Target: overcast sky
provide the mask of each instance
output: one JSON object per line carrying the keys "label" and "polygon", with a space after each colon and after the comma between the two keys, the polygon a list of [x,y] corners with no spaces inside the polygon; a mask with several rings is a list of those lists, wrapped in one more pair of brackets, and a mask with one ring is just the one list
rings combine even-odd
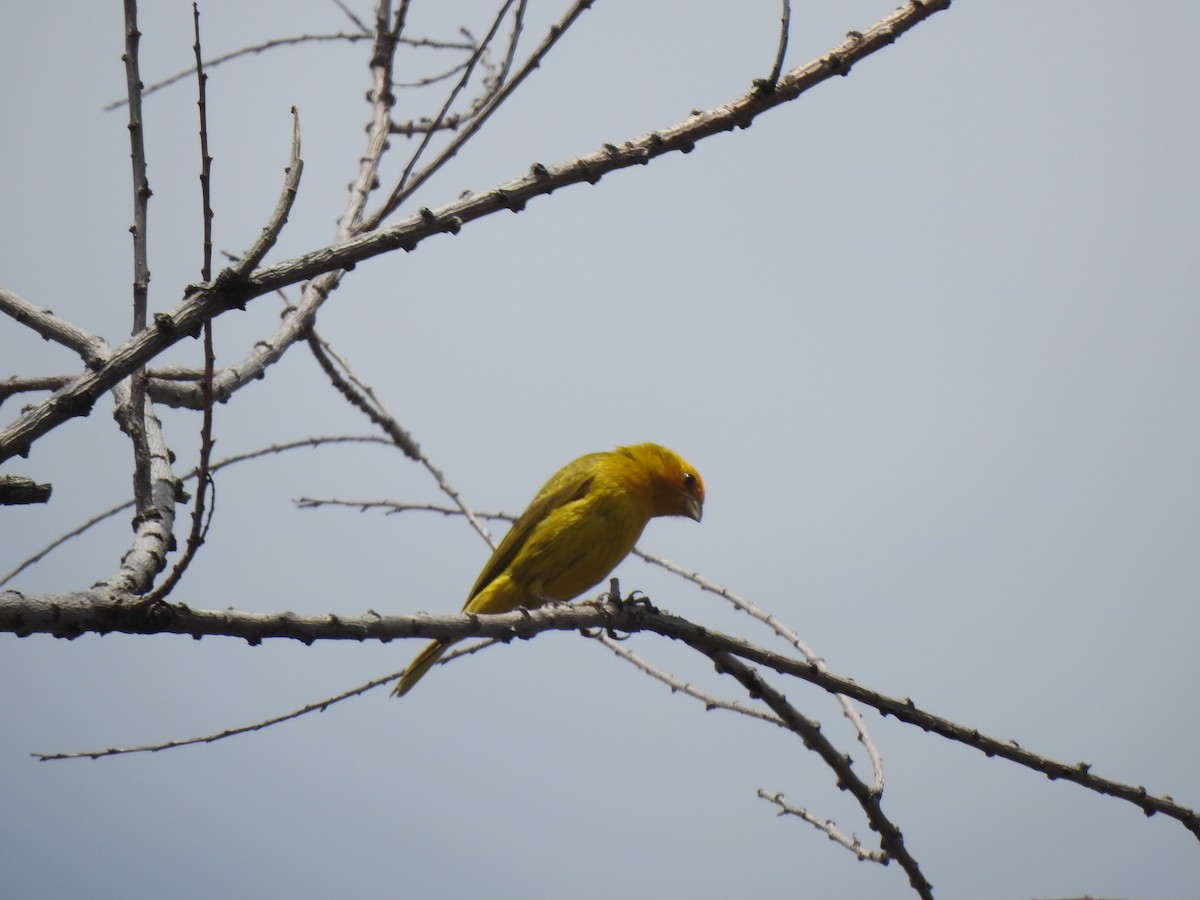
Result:
{"label": "overcast sky", "polygon": [[[356,268],[317,322],[474,508],[518,512],[556,467],[585,452],[653,439],[687,456],[708,484],[704,521],[655,520],[640,544],[747,596],[797,630],[835,671],[1006,740],[1199,808],[1200,306],[1195,277],[1200,218],[1198,4],[959,0],[892,46],[743,130],[552,196]],[[438,667],[402,702],[381,691],[256,735],[153,755],[37,764],[27,754],[168,741],[255,722],[402,668],[420,643],[247,646],[229,638],[0,636],[0,893],[14,897],[912,897],[901,869],[865,863],[754,795],[775,790],[868,842],[874,837],[828,770],[791,735],[672,694],[595,644],[562,632]],[[2,285],[117,344],[129,332],[130,206],[127,119],[102,107],[125,94],[119,4],[10,4],[0,21]],[[323,613],[457,611],[489,551],[460,519],[295,508],[301,495],[418,502],[443,500],[426,472],[392,449],[319,448],[233,467],[219,474],[213,534],[174,599],[196,607]],[[1200,846],[1181,825],[865,712],[888,773],[884,805],[941,898],[1117,897],[1192,900],[1200,883]],[[417,199],[427,207],[678,121],[738,96],[771,68],[779,4],[598,2],[486,130]],[[367,43],[290,46],[213,69],[208,93],[217,248],[245,250],[274,206],[289,148],[292,104],[300,109],[306,167],[296,207],[271,262],[328,242],[363,148]],[[3,468],[54,483],[52,504],[0,512],[0,573],[130,492],[127,444],[103,402]],[[194,88],[189,82],[146,99],[152,309],[169,310],[200,271]],[[301,349],[215,412],[218,458],[312,435],[370,433]],[[276,37],[348,28],[336,4],[206,1],[201,9],[207,56]],[[30,593],[81,589],[114,572],[131,533],[124,514],[59,551],[9,585]],[[696,622],[760,641],[768,635],[712,595],[632,559],[618,570],[623,585]],[[796,5],[788,64],[796,66],[891,12],[895,0],[826,0]],[[150,84],[191,64],[191,4],[158,1],[141,10],[143,80]],[[0,322],[0,375],[77,372],[79,361],[7,320]],[[234,362],[273,325],[281,302],[269,295],[217,324],[218,363]],[[413,3],[410,34],[455,39],[459,25],[486,32],[488,3]],[[731,697],[739,691],[681,648],[641,635],[628,645],[684,678]],[[848,752],[860,752],[836,705],[816,688],[786,683],[786,694]],[[196,417],[162,411],[180,472],[196,461]],[[403,79],[443,69],[446,60],[424,50],[405,58]],[[435,96],[404,91],[396,116],[430,115]],[[168,358],[198,365],[199,347],[189,342]],[[531,4],[538,24],[558,16],[561,5]],[[0,406],[5,423],[34,395]]]}

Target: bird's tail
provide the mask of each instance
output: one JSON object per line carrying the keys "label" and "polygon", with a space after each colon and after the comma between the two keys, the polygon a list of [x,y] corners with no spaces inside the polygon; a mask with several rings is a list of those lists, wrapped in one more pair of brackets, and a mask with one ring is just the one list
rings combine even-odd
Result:
{"label": "bird's tail", "polygon": [[392,696],[403,696],[426,674],[429,669],[437,663],[449,647],[449,642],[441,640],[435,640],[428,645],[413,661],[405,671],[392,692]]}

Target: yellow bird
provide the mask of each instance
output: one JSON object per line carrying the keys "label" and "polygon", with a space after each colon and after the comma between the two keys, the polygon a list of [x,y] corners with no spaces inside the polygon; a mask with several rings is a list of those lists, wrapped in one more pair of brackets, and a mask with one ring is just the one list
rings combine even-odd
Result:
{"label": "yellow bird", "polygon": [[[586,455],[566,465],[545,484],[493,553],[470,592],[463,609],[466,613],[495,614],[540,606],[549,601],[568,601],[600,583],[630,553],[650,518],[661,516],[686,516],[700,522],[705,493],[703,482],[695,469],[671,450],[651,442]],[[404,696],[443,655],[453,641],[439,638],[426,647],[407,668],[393,691],[393,696]]]}

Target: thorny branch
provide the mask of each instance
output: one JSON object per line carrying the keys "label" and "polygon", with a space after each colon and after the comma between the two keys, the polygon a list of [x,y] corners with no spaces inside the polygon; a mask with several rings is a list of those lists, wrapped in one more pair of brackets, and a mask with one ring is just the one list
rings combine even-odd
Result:
{"label": "thorny branch", "polygon": [[836,824],[830,820],[822,820],[810,813],[807,809],[788,803],[781,792],[770,792],[760,789],[756,794],[761,798],[769,801],[778,807],[780,816],[792,816],[802,819],[828,835],[830,839],[836,841],[861,859],[882,862],[886,859],[885,855],[879,852],[867,850],[856,837],[847,837],[838,830]]}
{"label": "thorny branch", "polygon": [[1067,764],[1033,753],[1013,741],[1003,741],[922,709],[911,699],[885,695],[798,658],[766,650],[740,638],[720,633],[664,612],[649,611],[635,604],[578,603],[486,616],[472,614],[385,616],[372,611],[356,616],[247,613],[236,609],[202,610],[180,605],[143,608],[123,601],[121,594],[102,588],[67,595],[27,596],[11,591],[0,592],[0,630],[23,636],[40,633],[71,639],[87,632],[141,634],[164,633],[188,635],[196,639],[219,635],[243,639],[252,646],[272,638],[312,643],[319,640],[392,640],[400,638],[492,638],[503,641],[527,638],[546,630],[609,630],[628,633],[651,632],[686,644],[708,655],[720,653],[809,682],[832,694],[842,694],[903,722],[1045,774],[1052,780],[1065,780],[1133,804],[1148,815],[1158,813],[1177,820],[1200,840],[1200,814],[1167,796],[1151,795],[1146,789],[1094,775],[1088,763]]}
{"label": "thorny branch", "polygon": [[[376,229],[381,222],[392,214],[447,162],[456,155],[464,144],[477,134],[491,116],[541,63],[558,41],[592,4],[593,0],[578,0],[549,31],[546,37],[512,78],[503,83],[470,118],[465,126],[432,161],[414,174],[411,167],[407,167],[405,172],[383,205],[364,222],[364,230]],[[501,16],[497,16],[489,35],[480,46],[480,54],[485,49],[501,23]],[[511,40],[514,45],[519,35],[524,6],[523,2],[519,8],[517,20]],[[510,0],[505,5],[501,15],[512,5]],[[423,148],[425,142],[414,156],[413,164]],[[509,206],[516,212],[520,208]],[[451,233],[458,233],[456,226]]]}
{"label": "thorny branch", "polygon": [[781,22],[779,43],[775,60],[770,75],[763,86],[768,89],[773,89],[782,71],[790,34],[791,8],[790,0],[782,0]]}
{"label": "thorny branch", "polygon": [[[304,447],[313,448],[324,446],[348,444],[387,444],[391,442],[374,435],[349,435],[316,437],[272,445],[252,451],[231,456],[210,466],[210,474],[232,465]],[[2,587],[23,571],[38,563],[59,547],[89,530],[93,527],[133,507],[133,501],[127,501],[93,516],[70,531],[60,536],[39,551],[17,565],[14,569],[0,577],[0,587]],[[200,470],[198,466],[180,478],[181,484],[198,477]]]}
{"label": "thorny branch", "polygon": [[[119,571],[100,583],[122,593],[141,594],[149,589],[156,575],[166,566],[166,554],[172,548],[176,497],[170,451],[161,430],[161,424],[146,393],[145,360],[141,360],[107,385],[115,397],[114,417],[122,431],[129,437],[133,452],[133,480],[135,507],[133,542],[120,561]],[[130,229],[133,239],[133,335],[147,329],[150,272],[148,260],[148,204],[151,193],[146,173],[147,163],[144,144],[138,52],[140,41],[135,0],[124,0],[125,46],[124,61],[129,102],[129,129],[131,152],[134,222]]]}
{"label": "thorny branch", "polygon": [[[275,211],[254,248],[213,280],[208,261],[211,217],[203,70],[197,20],[196,69],[199,78],[206,251],[201,284],[191,287],[175,310],[149,318],[146,210],[150,194],[141,129],[141,97],[176,81],[179,75],[144,90],[138,74],[136,3],[125,0],[127,74],[134,195],[134,325],[132,338],[114,350],[106,342],[0,288],[0,310],[80,355],[86,371],[76,376],[16,380],[0,386],[0,398],[19,391],[56,391],[0,431],[0,461],[29,451],[33,442],[71,418],[86,415],[103,392],[113,391],[120,421],[135,447],[136,537],[118,575],[92,590],[53,598],[0,593],[0,629],[67,637],[86,631],[239,635],[254,645],[269,636],[311,640],[480,635],[498,640],[525,639],[545,629],[649,631],[686,643],[707,656],[770,710],[709,697],[601,636],[610,649],[671,686],[714,707],[741,712],[792,730],[835,771],[840,786],[854,793],[888,856],[870,853],[832,826],[765,793],[784,813],[799,815],[865,859],[897,859],[920,896],[931,896],[928,883],[880,806],[883,764],[859,714],[847,697],[984,751],[1178,819],[1200,837],[1196,814],[1169,799],[1090,775],[1087,765],[1065,766],[992,739],[837,677],[788,628],[732,593],[654,557],[643,556],[726,598],[785,638],[801,657],[779,655],[668,615],[597,604],[521,613],[506,617],[259,616],[130,602],[150,587],[171,546],[177,484],[153,405],[160,396],[204,411],[200,479],[192,535],[179,569],[152,597],[165,599],[203,537],[201,524],[212,443],[211,417],[214,400],[224,401],[304,337],[332,385],[409,456],[423,463],[452,502],[490,543],[487,530],[372,390],[314,329],[316,312],[357,263],[400,248],[409,253],[430,236],[457,233],[468,222],[505,210],[519,212],[536,197],[677,151],[688,154],[698,141],[750,125],[757,116],[840,74],[951,2],[910,2],[866,32],[856,32],[827,55],[784,74],[791,4],[783,1],[779,44],[771,75],[741,97],[663,130],[554,165],[533,164],[528,174],[484,192],[384,225],[475,134],[538,66],[593,0],[578,0],[519,66],[515,54],[525,21],[526,0],[507,0],[483,40],[458,43],[408,39],[403,33],[409,2],[378,2],[372,29],[346,11],[360,32],[280,38],[213,58],[209,66],[283,45],[317,41],[373,41],[371,115],[364,154],[333,244],[271,266],[261,265],[286,222],[302,172],[297,119],[287,177]],[[436,47],[470,54],[466,60],[423,86],[459,75],[435,116],[416,125],[394,121],[393,58],[399,45]],[[838,696],[874,766],[874,784],[859,780],[845,757],[748,662],[814,683]],[[211,320],[258,297],[303,282],[302,295],[276,331],[241,362],[215,371]],[[369,198],[379,187],[379,166],[394,133],[424,134],[403,172],[375,210],[365,211]],[[163,350],[203,329],[206,361],[202,372],[146,369]],[[390,676],[276,719],[202,738],[170,742],[161,748],[218,739],[322,709],[390,680]],[[463,115],[451,109],[482,68],[484,89]],[[489,59],[494,41],[511,13],[512,30],[498,68]],[[457,132],[433,158],[418,168],[435,132],[450,128]]]}
{"label": "thorny branch", "polygon": [[[799,651],[806,661],[822,671],[827,670],[825,662],[794,631],[750,601],[694,572],[686,570],[665,559],[635,547],[632,553],[651,564],[658,566],[695,584],[703,590],[720,596],[740,611],[745,612],[764,624]],[[303,509],[313,509],[323,506],[348,506],[362,511],[381,509],[389,513],[412,511],[438,512],[448,516],[462,514],[463,509],[435,504],[397,503],[393,501],[301,497],[296,504]],[[859,712],[845,695],[836,695],[844,715],[852,724],[870,759],[874,773],[873,792],[881,795],[884,785],[882,756]],[[611,650],[669,686],[701,700],[713,708],[727,708],[725,702],[702,694],[649,664],[616,643],[602,638],[602,642]],[[474,511],[476,517],[511,522],[513,517],[503,513]]]}
{"label": "thorny branch", "polygon": [[[203,65],[209,70],[242,57],[258,54],[281,47],[312,43],[355,43],[374,38],[372,32],[366,29],[354,32],[304,34],[270,39],[204,60]],[[473,46],[467,42],[444,41],[427,38],[412,38],[402,37],[399,42],[410,48],[431,48],[436,50],[471,51]],[[194,68],[187,68],[144,88],[142,93],[144,97],[171,86],[194,74]],[[107,112],[115,111],[129,102],[123,97],[102,108]]]}
{"label": "thorny branch", "polygon": [[901,832],[882,810],[879,793],[873,790],[854,773],[850,756],[841,753],[823,734],[819,724],[807,718],[792,706],[781,693],[768,684],[756,671],[728,651],[697,647],[711,659],[719,672],[730,675],[740,682],[752,698],[760,699],[778,715],[788,729],[799,736],[807,749],[817,753],[837,776],[839,788],[850,792],[866,814],[870,827],[880,835],[881,846],[889,859],[895,859],[908,875],[910,883],[919,896],[932,900],[932,887],[923,875],[917,862],[906,847]]}
{"label": "thorny branch", "polygon": [[[193,502],[191,526],[183,552],[165,578],[145,599],[146,603],[160,602],[168,596],[183,576],[205,540],[215,505],[215,488],[209,469],[213,447],[213,377],[215,362],[213,321],[204,322],[203,334],[204,369],[199,381],[203,402],[200,435],[200,454],[198,482]],[[212,278],[212,223],[214,215],[211,204],[211,157],[208,144],[206,75],[201,55],[200,16],[198,3],[193,3],[194,45],[198,91],[201,202],[203,213],[203,229],[201,278],[207,282]],[[213,505],[208,503],[210,489],[214,495]]]}
{"label": "thorny branch", "polygon": [[[433,138],[435,132],[442,127],[456,98],[467,86],[477,65],[484,59],[487,50],[504,20],[514,0],[506,0],[497,13],[487,35],[478,45],[463,67],[462,74],[445,99],[441,108],[430,123],[416,149],[411,156],[389,197],[382,207],[361,225],[361,230],[368,231],[374,229],[423,183],[426,173],[434,171],[453,156],[459,146],[474,134],[475,129],[467,130],[457,137],[419,177],[410,181],[414,169]],[[476,129],[483,124],[478,111],[473,117],[478,123]],[[387,131],[391,131],[392,127],[389,119]]]}
{"label": "thorny branch", "polygon": [[[800,652],[805,660],[820,670],[827,670],[824,660],[811,649],[794,630],[787,627],[773,615],[763,610],[748,600],[694,572],[687,571],[665,559],[635,548],[634,553],[649,563],[658,566],[695,584],[703,590],[718,595],[739,610],[748,614],[765,625]],[[884,785],[883,760],[858,711],[846,696],[837,694],[837,699],[843,710],[843,714],[852,724],[871,761],[874,773],[873,792],[881,795]]]}
{"label": "thorny branch", "polygon": [[[197,331],[203,322],[270,292],[328,273],[349,269],[360,262],[397,249],[412,250],[434,234],[456,233],[467,223],[503,210],[521,211],[531,199],[580,182],[596,183],[607,172],[643,164],[671,152],[690,152],[697,142],[734,129],[748,127],[758,115],[792,100],[832,77],[847,74],[856,62],[890,44],[927,17],[949,6],[949,0],[928,0],[922,4],[908,3],[865,32],[855,33],[831,52],[785,74],[773,92],[755,89],[729,103],[694,115],[671,127],[555,165],[534,164],[529,173],[483,193],[466,196],[434,210],[424,209],[396,223],[242,276],[228,269],[209,284],[196,286],[174,310],[155,316],[155,321],[86,372],[0,430],[0,462],[17,454],[27,454],[32,443],[68,419],[86,414],[101,394],[167,349]],[[213,390],[220,401],[232,387],[262,373],[300,334],[325,295],[317,289],[312,303],[300,306],[272,339],[228,379],[217,378]]]}
{"label": "thorny branch", "polygon": [[[148,205],[151,192],[148,184],[141,102],[142,83],[140,79],[138,53],[140,41],[135,0],[124,0],[126,48],[122,58],[125,65],[129,111],[128,127],[131,149],[134,220],[130,230],[133,240],[133,320],[131,333],[135,334],[145,329],[147,323],[148,293],[150,274],[148,266]],[[144,365],[139,365],[131,372],[129,385],[120,388],[117,410],[118,421],[131,440],[134,453],[134,490],[138,518],[143,519],[153,515],[150,473],[150,452],[147,434]]]}

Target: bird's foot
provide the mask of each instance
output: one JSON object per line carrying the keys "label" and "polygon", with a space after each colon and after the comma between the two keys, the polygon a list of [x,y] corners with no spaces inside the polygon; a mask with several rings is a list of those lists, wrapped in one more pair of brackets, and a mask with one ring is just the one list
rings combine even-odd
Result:
{"label": "bird's foot", "polygon": [[[659,612],[648,596],[637,590],[633,591],[626,597],[621,596],[618,579],[614,578],[610,580],[610,588],[607,594],[603,596],[604,602],[614,607],[617,612],[626,613],[636,610],[654,614]],[[619,635],[611,626],[605,629],[609,638],[613,640],[624,640],[628,638],[629,634]]]}
{"label": "bird's foot", "polygon": [[622,597],[620,592],[618,579],[614,578],[610,580],[610,589],[604,596],[604,601],[611,604],[619,610],[623,611],[636,607],[650,613],[657,613],[660,611],[654,605],[648,596],[637,590],[632,591],[627,597]]}

